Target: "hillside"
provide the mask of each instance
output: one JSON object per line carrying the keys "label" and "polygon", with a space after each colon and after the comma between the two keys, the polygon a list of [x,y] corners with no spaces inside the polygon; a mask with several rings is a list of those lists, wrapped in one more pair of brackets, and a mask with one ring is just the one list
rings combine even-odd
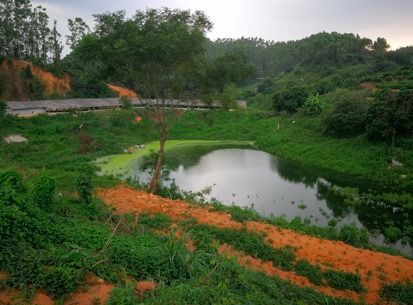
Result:
{"label": "hillside", "polygon": [[46,70],[27,61],[19,60],[9,60],[5,59],[0,66],[0,80],[2,84],[0,97],[5,100],[24,100],[39,99],[43,97],[54,96],[58,96],[65,97],[71,90],[69,77],[66,73],[63,77],[58,77]]}

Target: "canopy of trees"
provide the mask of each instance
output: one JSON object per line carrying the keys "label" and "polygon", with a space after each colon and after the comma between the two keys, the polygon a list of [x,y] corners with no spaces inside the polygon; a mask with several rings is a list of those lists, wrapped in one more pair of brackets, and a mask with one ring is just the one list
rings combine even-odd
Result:
{"label": "canopy of trees", "polygon": [[52,62],[56,62],[61,58],[62,48],[61,37],[56,28],[56,20],[53,27],[49,29],[49,18],[45,9],[41,6],[33,7],[29,0],[2,0],[0,3],[0,55],[3,57],[9,57],[28,60],[38,63],[46,64]]}

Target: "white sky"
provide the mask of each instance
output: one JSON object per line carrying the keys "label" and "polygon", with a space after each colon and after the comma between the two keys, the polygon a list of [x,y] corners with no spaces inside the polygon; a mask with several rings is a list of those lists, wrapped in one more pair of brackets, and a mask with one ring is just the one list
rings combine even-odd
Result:
{"label": "white sky", "polygon": [[322,31],[335,31],[344,33],[356,33],[374,40],[378,37],[385,37],[394,49],[404,46],[413,45],[413,0],[257,0],[253,1],[249,0],[111,0],[35,0],[31,2],[35,5],[40,4],[47,8],[50,18],[58,20],[59,30],[63,35],[67,35],[67,18],[81,17],[92,26],[93,22],[92,14],[118,10],[125,10],[130,17],[137,9],[156,8],[164,6],[174,8],[203,10],[210,18],[214,24],[214,28],[208,36],[212,39],[221,38],[259,37],[269,40],[280,41],[300,39]]}

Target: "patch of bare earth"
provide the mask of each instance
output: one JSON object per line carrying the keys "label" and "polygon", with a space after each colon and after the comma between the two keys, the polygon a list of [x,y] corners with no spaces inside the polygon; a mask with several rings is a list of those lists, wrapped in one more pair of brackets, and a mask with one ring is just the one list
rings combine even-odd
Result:
{"label": "patch of bare earth", "polygon": [[116,209],[119,214],[134,213],[139,214],[144,213],[155,214],[162,213],[177,221],[192,218],[199,223],[222,228],[240,229],[245,228],[250,231],[265,234],[267,242],[275,248],[284,247],[288,245],[295,248],[297,260],[304,259],[315,265],[320,265],[323,269],[330,268],[337,270],[360,274],[362,284],[366,291],[360,294],[350,291],[339,291],[330,287],[318,286],[311,283],[304,277],[299,276],[294,273],[281,270],[273,266],[272,262],[265,262],[246,255],[227,246],[220,247],[220,253],[236,257],[239,262],[246,267],[263,272],[269,275],[282,278],[300,286],[310,287],[325,294],[338,297],[343,297],[358,301],[364,301],[368,304],[384,304],[379,295],[379,290],[383,285],[398,282],[406,283],[413,280],[413,261],[400,257],[353,247],[342,242],[326,240],[298,233],[291,230],[279,228],[275,226],[255,221],[240,223],[233,220],[229,214],[212,210],[208,207],[195,206],[179,200],[170,200],[135,190],[126,186],[121,185],[114,188],[98,190],[98,194],[107,204]]}

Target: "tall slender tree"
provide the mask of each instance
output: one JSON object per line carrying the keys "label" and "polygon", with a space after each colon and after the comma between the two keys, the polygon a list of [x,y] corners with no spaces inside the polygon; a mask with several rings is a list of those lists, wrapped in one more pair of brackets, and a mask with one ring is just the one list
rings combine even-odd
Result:
{"label": "tall slender tree", "polygon": [[82,37],[89,33],[90,33],[90,29],[88,25],[84,22],[82,18],[78,17],[77,16],[74,20],[70,19],[68,19],[68,26],[70,34],[66,36],[67,40],[66,39],[66,44],[73,50],[78,44]]}

